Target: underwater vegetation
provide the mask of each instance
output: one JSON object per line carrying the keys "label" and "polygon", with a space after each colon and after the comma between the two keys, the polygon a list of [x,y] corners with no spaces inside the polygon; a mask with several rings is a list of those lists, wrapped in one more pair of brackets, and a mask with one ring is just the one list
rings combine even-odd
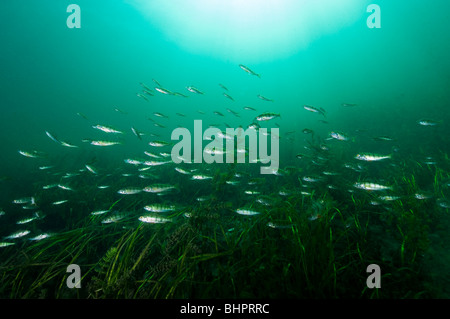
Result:
{"label": "underwater vegetation", "polygon": [[[378,196],[371,192],[352,192],[344,196],[347,190],[316,187],[308,195],[297,176],[300,169],[293,169],[285,174],[282,191],[272,192],[264,180],[258,181],[260,190],[265,190],[263,197],[257,196],[248,209],[256,214],[237,214],[234,208],[239,205],[243,195],[231,197],[226,196],[231,186],[225,183],[235,172],[235,167],[230,167],[228,172],[217,170],[208,187],[211,191],[208,197],[177,210],[164,214],[168,221],[155,223],[140,222],[136,217],[142,214],[140,199],[121,198],[109,208],[120,215],[120,221],[105,223],[102,215],[82,214],[83,205],[73,206],[66,221],[72,230],[62,231],[40,240],[24,241],[1,249],[1,280],[0,295],[4,298],[212,298],[374,298],[426,298],[441,297],[445,293],[444,280],[441,286],[432,275],[436,270],[427,263],[434,240],[432,233],[442,235],[448,225],[448,209],[435,204],[431,198],[417,199],[414,195],[377,204],[371,203]],[[416,165],[415,171],[393,176],[396,189],[408,194],[419,194],[418,176],[434,174],[435,188],[430,195],[441,198],[447,187],[442,184],[450,177],[444,170]],[[368,289],[365,284],[367,278],[366,267],[374,262],[382,269],[381,289]],[[67,267],[72,263],[81,267],[81,288],[67,289]],[[104,202],[110,199],[99,197],[94,200]]]}

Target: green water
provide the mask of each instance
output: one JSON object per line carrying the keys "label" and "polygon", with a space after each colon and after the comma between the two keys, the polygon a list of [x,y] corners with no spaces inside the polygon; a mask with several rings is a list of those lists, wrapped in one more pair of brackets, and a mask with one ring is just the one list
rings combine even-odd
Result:
{"label": "green water", "polygon": [[[81,10],[81,28],[67,28],[68,1],[4,1],[0,4],[1,40],[0,60],[1,108],[0,207],[5,214],[0,217],[0,241],[15,244],[0,248],[3,285],[0,291],[1,298],[39,297],[200,298],[222,297],[233,298],[341,298],[447,298],[450,176],[448,116],[450,62],[447,56],[450,48],[447,1],[435,0],[431,6],[423,1],[377,1],[381,11],[381,28],[368,28],[367,1],[346,1],[346,6],[317,5],[310,7],[323,14],[320,19],[297,3],[291,8],[270,8],[270,0],[262,11],[255,7],[235,8],[243,21],[252,21],[259,27],[239,33],[238,21],[227,11],[215,22],[220,13],[200,14],[201,2],[152,2],[156,11],[146,12],[140,1],[76,1]],[[171,153],[171,147],[155,148],[147,143],[156,140],[171,142],[171,132],[179,126],[194,131],[194,120],[202,120],[204,131],[209,125],[223,130],[257,123],[255,117],[267,111],[281,116],[259,124],[263,128],[279,128],[279,174],[260,175],[261,164],[165,164],[160,166],[130,165],[124,159],[152,160],[143,151],[151,152],[170,162],[172,157],[162,157],[159,152]],[[167,224],[140,224],[138,217],[147,214],[143,207],[154,203],[178,206]],[[71,263],[80,264],[86,284],[78,292],[65,288],[66,266]],[[152,184],[170,184],[176,191],[161,196],[143,191],[134,195],[120,195],[119,190],[132,187],[141,189]],[[382,273],[382,289],[366,289],[366,266],[379,263]],[[109,209],[123,219],[109,224],[100,222],[108,215],[93,217],[90,212]],[[365,181],[390,187],[387,191],[368,191],[356,188],[355,183]],[[357,153],[383,154],[391,158],[374,162],[355,160]],[[34,196],[35,206],[28,210],[12,201]],[[98,124],[114,127],[124,134],[107,134],[91,127]],[[114,140],[121,144],[103,147],[89,144],[94,140]],[[27,158],[17,151],[42,151],[43,158]],[[76,147],[66,147],[48,138],[45,131]],[[246,217],[235,213],[241,207],[260,214]],[[304,104],[325,110],[325,115],[304,110]],[[31,233],[21,238],[6,238],[20,229]],[[16,222],[34,215],[37,210],[40,217],[24,225]],[[331,138],[331,131],[346,135],[345,142]],[[54,234],[49,239],[28,240],[44,233]],[[193,173],[211,177],[204,181],[192,180]],[[162,88],[185,95],[163,94],[154,89]],[[261,76],[247,74],[239,65],[245,65]],[[198,95],[185,89],[191,85],[205,93]],[[74,191],[45,185],[69,185]],[[421,119],[432,120],[434,125],[419,125]],[[252,288],[264,278],[265,283],[259,290]],[[132,131],[132,127],[143,133],[140,140]],[[117,266],[111,266],[111,257],[117,255]],[[12,280],[17,276],[23,279],[21,286]],[[305,177],[319,178],[317,182],[306,182]],[[257,15],[261,12],[271,12],[270,18]],[[189,174],[178,173],[174,167],[185,169]],[[59,252],[72,251],[71,259]],[[98,174],[88,171],[86,165],[94,167]],[[418,199],[416,195],[424,193],[430,198]],[[379,196],[392,196],[394,200],[382,200]],[[52,203],[68,199],[61,206]],[[47,272],[54,276],[34,276]],[[261,100],[259,94],[274,101]],[[152,91],[149,96],[142,83]],[[156,117],[155,111],[168,117]],[[58,269],[44,266],[53,263]]]}

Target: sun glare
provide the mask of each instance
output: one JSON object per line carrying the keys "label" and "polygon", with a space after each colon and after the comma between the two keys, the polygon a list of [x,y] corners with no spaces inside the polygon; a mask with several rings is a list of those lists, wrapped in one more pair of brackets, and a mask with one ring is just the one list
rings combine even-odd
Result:
{"label": "sun glare", "polygon": [[169,39],[184,49],[197,54],[205,54],[236,62],[244,60],[254,62],[265,61],[288,56],[304,49],[322,35],[334,32],[352,23],[365,13],[366,1],[354,0],[225,0],[130,0],[149,20],[156,27]]}

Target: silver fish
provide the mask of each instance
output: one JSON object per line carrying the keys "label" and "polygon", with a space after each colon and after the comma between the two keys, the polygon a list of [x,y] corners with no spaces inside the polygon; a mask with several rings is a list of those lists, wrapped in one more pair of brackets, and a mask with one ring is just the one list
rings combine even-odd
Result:
{"label": "silver fish", "polygon": [[156,87],[155,90],[163,94],[168,95],[173,95],[173,92],[170,91],[161,87]]}
{"label": "silver fish", "polygon": [[262,114],[261,114],[255,118],[258,121],[267,121],[275,118],[280,117],[280,114],[272,113],[264,113]]}
{"label": "silver fish", "polygon": [[259,212],[243,208],[239,208],[241,209],[237,209],[235,212],[241,215],[251,216],[260,214]]}
{"label": "silver fish", "polygon": [[60,184],[56,185],[63,190],[74,191],[74,189],[66,185]]}
{"label": "silver fish", "polygon": [[155,147],[162,147],[167,146],[172,144],[164,141],[153,141],[148,143],[150,144],[148,145]]}
{"label": "silver fish", "polygon": [[59,200],[61,201],[56,201],[51,204],[53,205],[60,205],[68,202],[68,200]]}
{"label": "silver fish", "polygon": [[331,138],[332,138],[342,141],[346,141],[350,139],[345,135],[343,133],[337,132],[331,132],[330,134]]}
{"label": "silver fish", "polygon": [[173,162],[171,161],[159,161],[161,160],[157,161],[154,160],[150,161],[145,161],[144,160],[143,165],[150,166],[157,166],[167,164]]}
{"label": "silver fish", "polygon": [[166,119],[170,118],[168,116],[163,114],[159,112],[154,112],[153,115],[157,116],[155,117],[168,118]]}
{"label": "silver fish", "polygon": [[124,162],[128,164],[135,165],[141,165],[143,162],[141,160],[133,159],[125,159]]}
{"label": "silver fish", "polygon": [[100,146],[109,146],[121,144],[120,142],[112,141],[91,141],[90,143],[91,145]]}
{"label": "silver fish", "polygon": [[138,138],[140,140],[142,140],[142,133],[135,128],[133,127],[131,127],[131,129],[134,135],[135,134]]}
{"label": "silver fish", "polygon": [[355,156],[355,159],[366,161],[378,161],[391,158],[391,155],[386,155],[386,156],[374,154],[366,153],[360,153]]}
{"label": "silver fish", "polygon": [[203,95],[204,93],[196,88],[192,86],[187,86],[189,87],[186,87],[189,92],[190,90],[190,92]]}
{"label": "silver fish", "polygon": [[53,135],[47,131],[45,131],[46,135],[55,142],[63,146],[68,147],[74,148],[78,148],[78,146],[74,145],[64,141],[58,139]]}
{"label": "silver fish", "polygon": [[354,182],[354,187],[365,190],[369,191],[373,191],[386,190],[392,189],[392,187],[387,186],[374,183],[370,182],[356,182],[355,184]]}
{"label": "silver fish", "polygon": [[38,241],[52,236],[52,234],[47,233],[43,233],[41,234],[31,238],[29,238],[29,240],[34,241]]}
{"label": "silver fish", "polygon": [[27,151],[19,150],[18,153],[26,157],[33,158],[43,158],[45,157],[45,153],[38,151],[35,150],[31,151]]}
{"label": "silver fish", "polygon": [[142,192],[142,190],[141,188],[133,187],[131,188],[120,189],[117,193],[124,195],[130,195],[137,194]]}
{"label": "silver fish", "polygon": [[239,67],[246,72],[252,75],[254,75],[258,77],[259,78],[261,77],[260,74],[258,74],[256,73],[246,66],[242,64],[239,64]]}
{"label": "silver fish", "polygon": [[183,174],[187,175],[191,174],[191,173],[179,167],[175,167],[175,170],[180,173]]}
{"label": "silver fish", "polygon": [[109,210],[97,210],[99,211],[95,211],[91,212],[91,215],[97,216],[95,215],[101,215],[109,212]]}
{"label": "silver fish", "polygon": [[106,133],[121,134],[123,134],[123,132],[108,126],[100,125],[95,125],[91,126],[96,129],[100,130]]}
{"label": "silver fish", "polygon": [[147,101],[148,103],[148,101],[147,97],[140,93],[136,93],[137,96]]}
{"label": "silver fish", "polygon": [[15,243],[5,242],[0,242],[0,248],[9,246],[14,245],[15,245]]}
{"label": "silver fish", "polygon": [[175,186],[168,184],[153,184],[153,185],[145,187],[143,190],[143,191],[153,193],[161,193],[169,191],[175,189]]}
{"label": "silver fish", "polygon": [[322,108],[317,108],[312,106],[306,105],[304,105],[303,108],[308,111],[315,113],[319,113],[325,117],[326,116],[325,113],[326,113],[324,109]]}
{"label": "silver fish", "polygon": [[212,179],[212,177],[210,176],[198,174],[197,175],[193,175],[191,179],[194,180],[205,180]]}
{"label": "silver fish", "polygon": [[126,215],[117,212],[112,215],[103,219],[101,222],[101,223],[106,224],[113,223],[118,221],[124,218],[125,216]]}
{"label": "silver fish", "polygon": [[6,239],[14,239],[22,237],[27,235],[31,232],[28,230],[22,230],[11,234],[11,235],[4,237]]}
{"label": "silver fish", "polygon": [[92,173],[96,175],[98,174],[97,170],[92,166],[87,164],[84,166]]}
{"label": "silver fish", "polygon": [[35,200],[34,197],[23,197],[25,198],[21,198],[13,200],[13,203],[16,204],[35,204]]}
{"label": "silver fish", "polygon": [[172,221],[170,219],[154,215],[143,215],[145,216],[141,216],[138,218],[141,222],[154,224],[165,223]]}
{"label": "silver fish", "polygon": [[225,93],[223,93],[224,96],[232,101],[234,101],[234,97],[233,99],[229,94]]}
{"label": "silver fish", "polygon": [[144,209],[150,212],[159,213],[163,213],[175,211],[176,208],[175,205],[174,205],[154,204],[152,205],[148,205],[144,207]]}
{"label": "silver fish", "polygon": [[421,119],[417,121],[418,124],[424,126],[436,126],[438,123],[436,121],[429,119]]}
{"label": "silver fish", "polygon": [[264,101],[273,102],[275,101],[272,99],[270,99],[259,94],[258,93],[257,97],[262,100]]}
{"label": "silver fish", "polygon": [[19,225],[28,223],[37,219],[39,218],[36,216],[32,216],[34,217],[25,218],[18,221],[15,223]]}

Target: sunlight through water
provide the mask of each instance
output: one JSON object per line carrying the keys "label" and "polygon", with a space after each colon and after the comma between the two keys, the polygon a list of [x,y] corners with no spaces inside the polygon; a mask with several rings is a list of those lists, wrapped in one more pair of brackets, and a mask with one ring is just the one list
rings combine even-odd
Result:
{"label": "sunlight through water", "polygon": [[227,1],[219,0],[156,0],[152,1],[138,0],[130,0],[149,20],[151,24],[162,31],[167,38],[186,50],[195,54],[207,55],[235,62],[244,60],[254,62],[268,61],[289,56],[307,48],[312,42],[325,34],[333,33],[352,24],[364,14],[367,1],[353,0],[343,0],[339,1],[331,0],[231,0]]}

